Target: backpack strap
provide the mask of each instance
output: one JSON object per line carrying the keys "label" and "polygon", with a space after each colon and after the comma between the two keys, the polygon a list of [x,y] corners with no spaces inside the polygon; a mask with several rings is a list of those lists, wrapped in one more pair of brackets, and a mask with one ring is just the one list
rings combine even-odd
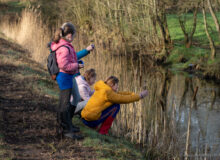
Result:
{"label": "backpack strap", "polygon": [[52,51],[52,48],[51,51],[56,53],[56,52],[59,48],[64,47],[68,49],[70,54],[70,48],[65,45],[61,45],[63,46],[59,46],[56,50]]}

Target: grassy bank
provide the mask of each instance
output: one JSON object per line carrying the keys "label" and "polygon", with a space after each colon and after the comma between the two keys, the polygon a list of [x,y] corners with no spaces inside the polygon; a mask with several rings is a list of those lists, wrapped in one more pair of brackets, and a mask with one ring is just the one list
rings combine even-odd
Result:
{"label": "grassy bank", "polygon": [[[13,66],[17,68],[13,76],[15,81],[24,81],[25,88],[32,91],[34,93],[34,97],[45,97],[49,99],[54,103],[50,104],[54,106],[55,109],[57,104],[58,98],[58,89],[56,84],[51,80],[47,73],[47,71],[42,68],[39,68],[39,65],[28,58],[28,53],[24,52],[26,50],[16,48],[16,49],[12,47],[17,45],[4,39],[4,37],[0,36],[0,50],[1,48],[0,57],[1,67],[8,66]],[[143,159],[143,155],[139,149],[133,144],[121,137],[115,137],[99,135],[96,131],[94,131],[89,128],[85,127],[76,116],[73,120],[74,124],[80,126],[81,131],[85,138],[83,141],[76,142],[72,141],[72,144],[77,143],[83,148],[90,148],[95,154],[94,159],[128,159]],[[11,158],[16,158],[13,151],[7,143],[4,137],[5,135],[0,132],[0,146],[1,150],[0,154],[0,158],[2,157],[6,159],[6,157]],[[47,146],[50,146],[54,153],[52,154],[59,154],[59,143],[48,142]],[[65,150],[71,150],[71,146],[66,145]],[[38,104],[38,99],[33,99],[33,103]],[[42,140],[46,142],[46,137],[42,137]],[[1,125],[5,122],[0,119]],[[41,119],[47,118],[52,115],[47,115],[48,116]],[[25,81],[30,78],[30,81]],[[47,153],[47,150],[43,151]],[[66,153],[60,153],[61,155]],[[38,124],[33,124],[34,126]],[[38,113],[41,114],[41,112]]]}
{"label": "grassy bank", "polygon": [[[172,49],[168,58],[166,62],[170,65],[173,70],[183,70],[193,72],[197,72],[205,78],[210,79],[214,79],[219,80],[220,78],[220,40],[216,31],[214,22],[210,14],[207,14],[207,22],[209,26],[209,31],[211,36],[215,43],[216,49],[216,57],[213,61],[211,58],[209,44],[208,40],[205,33],[203,18],[202,13],[199,13],[197,19],[197,27],[193,39],[193,45],[189,48],[184,47],[184,35],[179,24],[177,15],[168,15],[167,20],[168,18],[168,24],[170,33],[174,44],[174,48]],[[193,14],[186,14],[187,20],[187,29],[189,32],[193,23]],[[216,13],[218,18],[220,21],[220,13]]]}

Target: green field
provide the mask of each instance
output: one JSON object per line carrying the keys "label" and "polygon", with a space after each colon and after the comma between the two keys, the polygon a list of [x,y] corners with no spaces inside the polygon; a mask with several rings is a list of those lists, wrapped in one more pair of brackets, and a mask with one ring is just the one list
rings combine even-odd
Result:
{"label": "green field", "polygon": [[[168,15],[167,17],[169,30],[171,35],[172,40],[177,43],[178,42],[182,42],[184,39],[184,35],[180,27],[177,15]],[[204,26],[203,17],[202,13],[198,13],[197,16],[197,25],[196,30],[193,37],[194,43],[194,44],[202,46],[205,45],[206,47],[209,43],[209,42],[206,36]],[[211,36],[215,42],[216,45],[220,45],[220,41],[217,34],[214,22],[210,14],[208,12],[207,14],[207,21],[209,28],[209,32],[211,35]],[[189,32],[193,29],[191,27],[193,24],[193,14],[187,14],[186,17],[187,20],[186,27]],[[219,21],[220,21],[220,12],[219,12],[215,15],[217,16]]]}
{"label": "green field", "polygon": [[[180,26],[177,15],[168,15],[167,17],[170,34],[174,44],[174,48],[171,51],[171,53],[167,60],[168,63],[172,63],[172,67],[178,69],[182,69],[186,68],[191,64],[199,64],[202,69],[205,70],[211,66],[215,66],[217,67],[220,63],[220,40],[218,36],[214,22],[210,14],[207,13],[207,21],[209,28],[209,32],[214,42],[217,49],[216,52],[216,59],[211,61],[210,54],[209,42],[205,32],[202,13],[198,13],[197,18],[197,25],[196,30],[193,37],[193,43],[191,47],[190,48],[186,48],[184,44],[184,35],[180,27]],[[191,28],[193,21],[193,15],[191,14],[187,14],[186,17],[187,21],[186,26],[187,32],[191,32],[192,28]],[[219,11],[216,15],[220,22],[220,13]],[[184,60],[184,62],[180,62]]]}

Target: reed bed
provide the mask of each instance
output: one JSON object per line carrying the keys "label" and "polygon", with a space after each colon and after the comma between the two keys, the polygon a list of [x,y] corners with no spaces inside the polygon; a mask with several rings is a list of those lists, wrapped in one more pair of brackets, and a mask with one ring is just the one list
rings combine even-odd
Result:
{"label": "reed bed", "polygon": [[9,38],[15,41],[19,44],[23,46],[30,52],[30,56],[36,61],[40,63],[45,65],[46,64],[46,60],[48,53],[47,44],[50,40],[51,30],[47,29],[46,25],[42,22],[40,13],[35,9],[26,9],[22,11],[21,16],[14,21],[11,21],[11,18],[7,16],[2,18],[1,25],[0,23],[1,32],[7,36]]}

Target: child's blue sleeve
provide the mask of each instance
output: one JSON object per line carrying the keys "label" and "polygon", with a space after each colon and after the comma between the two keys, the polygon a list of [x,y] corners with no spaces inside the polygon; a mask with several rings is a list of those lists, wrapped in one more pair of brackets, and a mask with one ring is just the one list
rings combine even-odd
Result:
{"label": "child's blue sleeve", "polygon": [[90,52],[85,49],[82,50],[76,53],[77,57],[78,61],[79,60],[89,54]]}

